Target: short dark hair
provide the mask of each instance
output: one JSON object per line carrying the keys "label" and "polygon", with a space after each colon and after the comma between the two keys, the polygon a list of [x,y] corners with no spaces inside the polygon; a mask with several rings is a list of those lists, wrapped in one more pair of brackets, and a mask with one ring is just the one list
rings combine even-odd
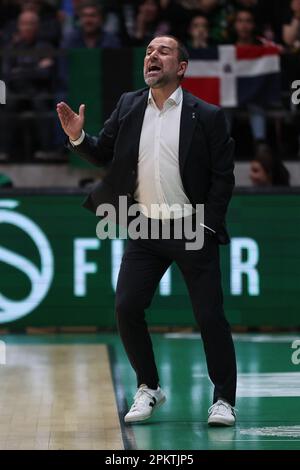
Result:
{"label": "short dark hair", "polygon": [[178,54],[178,58],[179,62],[183,61],[188,63],[189,59],[189,54],[187,49],[183,42],[178,38],[172,35],[167,35],[161,34],[156,36],[152,39],[163,37],[169,38],[174,40],[177,42]]}
{"label": "short dark hair", "polygon": [[256,17],[254,11],[250,8],[249,8],[243,7],[245,8],[240,8],[236,10],[234,17],[234,20],[236,20],[237,16],[241,13],[246,13],[252,16],[253,20],[256,21]]}
{"label": "short dark hair", "polygon": [[84,9],[89,8],[94,8],[98,11],[96,12],[101,15],[102,13],[102,8],[98,0],[85,0],[81,2],[79,7],[78,10],[78,14],[80,15]]}

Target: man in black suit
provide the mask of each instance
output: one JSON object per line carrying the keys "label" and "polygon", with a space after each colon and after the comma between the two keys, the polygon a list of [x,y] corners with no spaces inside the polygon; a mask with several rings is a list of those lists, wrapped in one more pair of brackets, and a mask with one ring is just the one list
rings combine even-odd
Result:
{"label": "man in black suit", "polygon": [[[97,138],[88,136],[83,130],[84,122],[84,105],[79,106],[79,114],[74,113],[65,103],[58,103],[57,110],[62,126],[69,138],[69,145],[83,157],[97,166],[108,166],[108,171],[103,181],[96,186],[85,201],[85,206],[95,212],[101,203],[112,203],[115,207],[120,196],[126,197],[129,206],[136,201],[140,204],[148,222],[157,218],[161,228],[167,220],[171,226],[178,220],[185,221],[188,215],[193,219],[196,205],[204,204],[204,243],[202,249],[187,250],[185,237],[178,239],[174,236],[145,239],[129,239],[121,264],[116,293],[116,309],[119,331],[130,362],[136,373],[138,389],[132,406],[125,417],[126,422],[141,421],[150,417],[154,409],[163,404],[166,398],[160,387],[151,340],[145,319],[145,309],[149,307],[156,288],[164,273],[174,260],[179,266],[188,288],[195,316],[201,331],[210,379],[214,385],[213,405],[209,409],[208,424],[213,425],[235,425],[236,362],[234,347],[229,326],[224,314],[219,255],[219,244],[227,244],[229,240],[225,225],[225,215],[234,185],[233,164],[234,141],[229,136],[223,111],[219,108],[204,102],[182,89],[180,85],[188,64],[188,54],[183,44],[172,36],[161,36],[153,39],[147,47],[144,63],[144,77],[148,88],[122,95],[115,109]],[[181,209],[171,213],[170,206],[178,204]]]}

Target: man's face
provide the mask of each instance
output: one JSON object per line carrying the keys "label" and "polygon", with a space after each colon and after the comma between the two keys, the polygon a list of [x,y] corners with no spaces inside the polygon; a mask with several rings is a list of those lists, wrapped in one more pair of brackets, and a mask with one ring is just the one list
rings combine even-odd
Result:
{"label": "man's face", "polygon": [[204,17],[200,16],[196,16],[192,21],[190,27],[190,34],[192,38],[197,39],[207,40],[208,36],[208,20]]}
{"label": "man's face", "polygon": [[24,12],[19,16],[18,23],[18,30],[20,38],[26,41],[30,41],[36,38],[38,32],[39,26],[39,21],[38,17],[35,13],[31,12]]}
{"label": "man's face", "polygon": [[255,25],[252,14],[247,12],[239,12],[237,16],[235,23],[235,27],[237,34],[239,38],[247,38],[251,37],[254,31],[255,27]]}
{"label": "man's face", "polygon": [[100,28],[102,23],[102,19],[101,16],[96,8],[92,7],[85,7],[80,13],[80,23],[81,27],[86,34],[89,34],[97,32],[99,28]]}
{"label": "man's face", "polygon": [[146,54],[144,60],[144,78],[147,85],[152,88],[159,88],[172,83],[176,84],[181,76],[183,76],[187,66],[187,62],[179,62],[178,55],[178,47],[177,43],[173,38],[161,37],[160,38],[156,38],[151,41],[146,50]]}

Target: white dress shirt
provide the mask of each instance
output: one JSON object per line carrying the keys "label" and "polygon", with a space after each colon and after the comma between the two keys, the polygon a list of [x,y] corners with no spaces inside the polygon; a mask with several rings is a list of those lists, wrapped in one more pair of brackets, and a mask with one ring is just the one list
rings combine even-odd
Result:
{"label": "white dress shirt", "polygon": [[191,215],[194,211],[188,198],[184,191],[179,169],[179,146],[180,124],[183,96],[182,88],[178,87],[165,102],[161,111],[156,105],[150,88],[148,98],[148,104],[145,112],[139,144],[137,187],[134,196],[135,200],[140,203],[142,212],[148,217],[166,219]]}

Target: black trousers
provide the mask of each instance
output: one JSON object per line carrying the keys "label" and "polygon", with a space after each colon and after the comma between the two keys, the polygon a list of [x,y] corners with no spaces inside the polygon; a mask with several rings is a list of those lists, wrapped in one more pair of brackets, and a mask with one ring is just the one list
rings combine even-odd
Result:
{"label": "black trousers", "polygon": [[213,403],[220,398],[228,400],[231,405],[235,405],[236,381],[236,363],[235,352],[229,325],[224,315],[219,255],[219,246],[214,236],[205,234],[204,244],[202,250],[185,250],[185,239],[139,239],[135,240],[129,239],[122,259],[117,285],[116,298],[116,311],[118,327],[122,341],[130,362],[137,375],[137,386],[143,383],[152,388],[156,388],[159,382],[159,378],[155,361],[152,343],[145,318],[145,309],[149,307],[158,284],[164,273],[173,261],[177,263],[187,285],[192,304],[195,317],[200,329],[205,352],[209,376],[214,385]]}

